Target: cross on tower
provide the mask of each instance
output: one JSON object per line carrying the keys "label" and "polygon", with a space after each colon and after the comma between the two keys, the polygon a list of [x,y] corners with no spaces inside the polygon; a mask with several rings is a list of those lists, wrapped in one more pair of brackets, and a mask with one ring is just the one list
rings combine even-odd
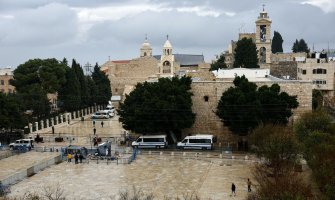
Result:
{"label": "cross on tower", "polygon": [[167,33],[167,41],[169,39],[169,35]]}
{"label": "cross on tower", "polygon": [[147,34],[145,34],[145,41],[147,41]]}
{"label": "cross on tower", "polygon": [[263,11],[265,11],[265,4],[261,5],[263,6]]}

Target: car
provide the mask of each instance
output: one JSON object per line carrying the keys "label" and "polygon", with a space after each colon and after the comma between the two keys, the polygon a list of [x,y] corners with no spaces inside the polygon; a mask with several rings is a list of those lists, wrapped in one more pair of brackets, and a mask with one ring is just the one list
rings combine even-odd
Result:
{"label": "car", "polygon": [[114,117],[115,113],[114,115],[114,111],[110,110],[103,110],[103,111],[108,113],[111,118]]}
{"label": "car", "polygon": [[98,111],[91,116],[91,119],[109,119],[110,117],[110,115],[108,111],[105,111],[101,110],[99,111]]}
{"label": "car", "polygon": [[168,144],[167,140],[167,136],[165,135],[144,135],[142,136],[141,136],[131,143],[134,148],[167,148]]}
{"label": "car", "polygon": [[33,139],[18,139],[20,140],[16,140],[14,143],[10,143],[9,146],[11,150],[13,150],[21,147],[28,148],[26,149],[31,150],[33,147]]}

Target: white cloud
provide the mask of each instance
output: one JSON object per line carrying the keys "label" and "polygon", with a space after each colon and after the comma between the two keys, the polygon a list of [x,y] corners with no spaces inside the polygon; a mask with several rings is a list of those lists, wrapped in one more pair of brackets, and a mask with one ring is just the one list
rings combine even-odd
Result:
{"label": "white cloud", "polygon": [[193,7],[183,7],[175,9],[179,12],[184,13],[194,13],[198,16],[205,17],[219,17],[221,14],[219,12],[212,10],[209,9],[204,7],[195,6]]}
{"label": "white cloud", "polygon": [[308,0],[301,3],[303,4],[307,4],[312,5],[318,7],[323,10],[323,11],[327,13],[334,12],[335,12],[335,0]]}
{"label": "white cloud", "polygon": [[0,19],[14,19],[14,16],[12,15],[0,15]]}

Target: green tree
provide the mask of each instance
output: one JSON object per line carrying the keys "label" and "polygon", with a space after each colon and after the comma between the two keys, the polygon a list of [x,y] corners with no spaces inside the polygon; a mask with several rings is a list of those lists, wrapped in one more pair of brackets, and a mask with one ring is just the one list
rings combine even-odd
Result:
{"label": "green tree", "polygon": [[324,110],[320,109],[313,112],[308,112],[303,114],[300,118],[295,124],[294,129],[295,134],[296,134],[300,141],[304,141],[304,139],[308,137],[311,133],[316,132],[320,132],[324,133],[335,134],[335,124],[332,123],[333,119],[330,115],[327,114]]}
{"label": "green tree", "polygon": [[300,52],[304,52],[309,53],[310,51],[310,49],[309,49],[307,44],[304,39],[300,39],[298,42],[297,38],[292,47],[292,51],[295,53]]}
{"label": "green tree", "polygon": [[280,92],[280,88],[276,83],[270,87],[262,86],[258,90],[256,84],[249,82],[245,76],[234,78],[234,83],[235,87],[231,87],[223,93],[218,105],[216,113],[221,119],[225,126],[228,126],[232,132],[241,135],[246,135],[257,126],[261,123],[273,123],[286,124],[292,113],[291,109],[295,108],[299,105],[295,96],[290,96],[284,92]]}
{"label": "green tree", "polygon": [[282,47],[283,41],[282,37],[280,33],[276,31],[274,31],[274,35],[272,41],[271,47],[272,51],[272,53],[283,52],[283,48]]}
{"label": "green tree", "polygon": [[236,44],[235,53],[235,57],[234,55],[235,61],[233,67],[236,68],[242,67],[245,68],[259,68],[258,61],[257,49],[255,44],[252,40],[252,39],[243,38],[243,39],[238,41]]}
{"label": "green tree", "polygon": [[215,70],[227,68],[227,66],[225,62],[225,55],[223,54],[221,54],[218,60],[217,60],[213,63],[211,64],[210,71],[214,71]]}
{"label": "green tree", "polygon": [[263,86],[258,89],[258,97],[261,104],[261,120],[263,123],[280,124],[287,124],[289,118],[293,113],[292,114],[292,109],[294,109],[298,107],[297,97],[295,96],[290,96],[285,92],[280,92],[280,87],[278,84],[274,84],[269,87],[266,85]]}
{"label": "green tree", "polygon": [[80,86],[79,80],[77,78],[74,68],[68,68],[66,72],[66,81],[61,89],[58,94],[58,98],[61,106],[63,110],[70,112],[80,109],[81,105]]}
{"label": "green tree", "polygon": [[322,106],[323,100],[323,95],[321,91],[319,90],[317,90],[313,89],[312,94],[312,106],[313,110],[321,109],[323,105]]}
{"label": "green tree", "polygon": [[80,86],[80,98],[81,102],[80,104],[82,108],[87,107],[89,103],[89,99],[88,86],[87,80],[85,77],[83,70],[80,65],[79,62],[78,64],[74,58],[72,61],[72,67],[74,70],[76,74],[76,76],[79,82]]}
{"label": "green tree", "polygon": [[92,78],[95,83],[97,95],[95,99],[95,102],[99,104],[107,104],[111,97],[112,96],[110,82],[107,76],[101,71],[99,66],[97,62],[92,73]]}
{"label": "green tree", "polygon": [[120,105],[120,122],[122,122],[125,129],[144,134],[165,133],[170,133],[173,139],[176,133],[179,137],[182,129],[191,127],[195,120],[195,115],[192,111],[192,101],[191,96],[194,95],[190,92],[192,79],[189,77],[184,77],[180,78],[174,77],[172,79],[166,78],[160,78],[158,82],[150,83],[147,82],[143,83],[138,83],[135,88],[130,94],[126,96],[124,103]]}
{"label": "green tree", "polygon": [[18,96],[15,94],[9,94],[7,95],[3,93],[0,93],[0,129],[5,128],[3,129],[8,129],[12,130],[14,128],[23,128],[24,124],[24,117],[22,116],[23,110],[22,112],[22,107],[20,104]]}
{"label": "green tree", "polygon": [[93,106],[95,102],[95,99],[97,95],[97,88],[94,81],[93,80],[90,76],[86,76],[86,79],[88,87],[88,105]]}
{"label": "green tree", "polygon": [[258,184],[257,189],[254,194],[248,196],[248,200],[259,199],[272,199],[285,200],[290,199],[294,200],[301,199],[308,199],[312,197],[311,188],[307,184],[294,170],[299,158],[298,156],[301,151],[298,141],[289,127],[281,125],[276,125],[269,124],[265,125],[261,125],[255,129],[251,135],[251,140],[257,156],[265,161],[255,166],[253,174]]}
{"label": "green tree", "polygon": [[222,95],[218,105],[216,113],[221,119],[224,123],[224,125],[229,127],[232,132],[241,135],[245,135],[252,129],[258,125],[259,121],[258,115],[260,115],[261,107],[260,102],[257,97],[257,88],[256,84],[249,82],[245,76],[240,77],[235,77],[234,82],[235,87],[231,87],[226,91]]}

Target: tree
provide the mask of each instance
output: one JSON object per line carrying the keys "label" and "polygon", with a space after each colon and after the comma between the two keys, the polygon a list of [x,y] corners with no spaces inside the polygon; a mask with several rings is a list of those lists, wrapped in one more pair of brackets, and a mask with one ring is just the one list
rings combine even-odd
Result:
{"label": "tree", "polygon": [[335,199],[335,168],[332,166],[335,161],[335,125],[333,124],[333,120],[324,110],[320,109],[313,112],[309,112],[302,115],[300,119],[297,122],[294,128],[295,133],[299,139],[302,143],[304,148],[304,156],[309,166],[312,170],[314,178],[319,187],[321,191],[322,197],[319,199]]}
{"label": "tree", "polygon": [[300,153],[300,145],[289,127],[278,125],[266,124],[268,125],[261,125],[255,129],[251,135],[251,140],[255,148],[254,149],[258,157],[265,161],[256,165],[253,173],[254,177],[258,184],[257,190],[254,194],[250,195],[248,199],[277,199],[281,200],[294,199],[308,199],[312,197],[311,189],[303,179],[295,172],[294,168],[298,160],[298,156]]}
{"label": "tree", "polygon": [[304,52],[308,53],[310,52],[310,48],[309,50],[307,43],[303,40],[305,39],[300,39],[298,42],[297,38],[293,45],[292,50],[295,53],[300,52]]}
{"label": "tree", "polygon": [[257,97],[257,88],[256,84],[248,82],[250,81],[244,76],[240,77],[235,77],[234,82],[235,87],[231,87],[226,91],[222,95],[218,105],[216,113],[223,121],[225,126],[228,126],[231,131],[240,135],[245,135],[252,129],[258,125],[259,118],[258,120],[259,113],[261,109],[261,105]]}
{"label": "tree", "polygon": [[76,110],[80,108],[81,107],[80,84],[78,79],[77,78],[74,68],[68,68],[66,72],[66,81],[62,87],[58,94],[58,98],[61,106],[63,110],[71,112]]}
{"label": "tree", "polygon": [[7,94],[0,93],[0,129],[8,129],[12,130],[14,128],[23,128],[24,124],[24,118],[22,115],[22,107],[19,102],[18,96],[15,94]]}
{"label": "tree", "polygon": [[126,96],[124,103],[120,105],[120,122],[122,122],[125,129],[133,131],[137,133],[145,134],[164,133],[170,133],[173,139],[175,134],[179,134],[182,129],[191,127],[193,124],[195,119],[195,115],[192,111],[192,101],[191,96],[194,95],[190,92],[192,79],[189,77],[184,77],[180,78],[174,77],[172,79],[166,78],[160,78],[158,82],[150,83],[147,82],[143,83],[138,83],[135,88],[130,94]]}
{"label": "tree", "polygon": [[253,39],[242,38],[244,39],[240,40],[236,43],[235,54],[235,61],[233,67],[236,68],[242,67],[245,68],[259,68],[258,61],[257,49],[255,43],[251,40]]}
{"label": "tree", "polygon": [[77,78],[79,82],[80,88],[80,96],[81,104],[80,102],[81,108],[88,106],[89,98],[88,87],[87,80],[85,77],[83,70],[80,65],[79,62],[78,64],[74,58],[72,61],[72,68],[73,68]]}
{"label": "tree", "polygon": [[274,31],[274,35],[272,41],[271,47],[272,51],[272,53],[283,52],[283,48],[282,47],[283,41],[282,37],[280,33],[276,31]]}
{"label": "tree", "polygon": [[291,109],[297,108],[298,104],[295,96],[290,96],[285,92],[280,92],[280,88],[279,85],[275,84],[270,87],[266,86],[262,86],[258,90],[256,84],[249,82],[245,76],[234,78],[234,83],[235,87],[231,87],[223,93],[218,105],[216,113],[221,119],[226,127],[227,125],[231,131],[239,135],[245,135],[261,123],[271,123],[286,124],[292,113]]}
{"label": "tree", "polygon": [[47,97],[47,93],[54,93],[58,91],[64,83],[66,81],[65,76],[67,66],[62,62],[60,62],[53,58],[54,59],[37,59],[29,60],[23,64],[19,65],[14,71],[14,79],[10,81],[12,85],[16,87],[17,94],[21,97],[23,108],[25,110],[33,110],[33,116],[38,118],[44,117],[50,114],[50,105],[49,101]]}
{"label": "tree", "polygon": [[107,104],[111,97],[112,96],[110,82],[107,76],[101,71],[99,66],[97,62],[92,73],[92,78],[95,83],[96,87],[97,95],[95,99],[95,102],[99,104]]}
{"label": "tree", "polygon": [[213,63],[211,64],[210,71],[214,71],[215,70],[227,68],[227,66],[225,62],[225,55],[223,54],[221,54],[218,60],[217,60]]}
{"label": "tree", "polygon": [[300,118],[295,124],[294,129],[294,131],[300,141],[304,141],[304,139],[308,137],[311,133],[315,132],[319,132],[333,134],[335,133],[335,125],[332,123],[333,119],[330,115],[328,115],[325,111],[321,109],[322,110],[317,110],[313,112],[308,112],[303,114]]}

